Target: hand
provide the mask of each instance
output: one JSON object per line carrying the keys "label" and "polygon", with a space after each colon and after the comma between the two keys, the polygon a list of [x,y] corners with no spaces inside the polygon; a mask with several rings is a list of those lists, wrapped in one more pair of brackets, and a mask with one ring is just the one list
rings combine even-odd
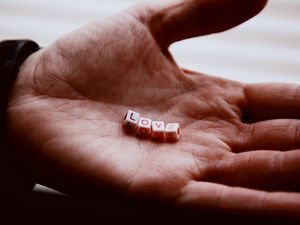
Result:
{"label": "hand", "polygon": [[[238,0],[201,1],[194,0],[163,6],[140,6],[120,13],[105,20],[93,23],[63,37],[50,46],[29,57],[21,68],[8,109],[10,137],[20,155],[25,155],[37,181],[41,183],[68,193],[86,192],[91,188],[100,190],[103,186],[116,189],[128,194],[151,197],[183,205],[217,210],[265,213],[273,212],[291,214],[300,212],[300,193],[286,191],[299,190],[300,154],[300,126],[299,119],[300,89],[299,85],[271,84],[247,85],[178,68],[168,50],[169,45],[177,41],[196,36],[224,31],[245,21],[260,11],[267,1],[261,0],[242,1]],[[168,122],[180,122],[182,129],[182,139],[177,143],[156,143],[150,140],[142,140],[122,130],[122,120],[128,109],[132,109],[147,117]]]}

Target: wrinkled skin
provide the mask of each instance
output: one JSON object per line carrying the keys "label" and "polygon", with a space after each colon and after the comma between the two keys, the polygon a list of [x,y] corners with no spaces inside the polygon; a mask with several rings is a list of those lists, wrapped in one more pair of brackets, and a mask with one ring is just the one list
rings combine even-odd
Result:
{"label": "wrinkled skin", "polygon": [[[36,181],[70,194],[85,194],[89,189],[96,191],[104,186],[134,196],[145,196],[171,202],[178,205],[234,212],[296,214],[300,212],[299,176],[300,168],[300,125],[299,120],[300,86],[289,84],[244,84],[182,69],[177,65],[168,51],[169,45],[179,40],[226,30],[243,22],[255,15],[264,7],[266,1],[248,1],[230,0],[208,1],[192,0],[164,6],[138,6],[101,21],[92,23],[61,38],[49,46],[30,56],[22,66],[12,96],[8,110],[10,136],[18,154],[26,156],[26,161]],[[179,122],[182,129],[182,139],[176,143],[160,143],[147,139],[141,139],[123,129],[122,121],[128,109],[132,109],[147,117],[168,122]]]}

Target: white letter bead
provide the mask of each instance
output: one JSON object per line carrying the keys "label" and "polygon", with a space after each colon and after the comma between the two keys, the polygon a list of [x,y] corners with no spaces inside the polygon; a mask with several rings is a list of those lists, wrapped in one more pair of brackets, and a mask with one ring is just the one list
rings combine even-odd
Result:
{"label": "white letter bead", "polygon": [[151,119],[140,117],[139,120],[137,128],[137,134],[144,136],[150,136],[151,134],[151,121],[152,123]]}
{"label": "white letter bead", "polygon": [[128,110],[128,111],[124,119],[124,125],[128,126],[133,127],[133,128],[137,126],[139,120],[140,114],[131,110]]}
{"label": "white letter bead", "polygon": [[180,128],[179,123],[170,123],[166,125],[165,133],[166,139],[167,141],[172,142],[178,141],[180,137]]}
{"label": "white letter bead", "polygon": [[160,121],[152,121],[152,138],[156,139],[160,139],[163,140],[164,138],[165,129],[165,125],[164,122]]}

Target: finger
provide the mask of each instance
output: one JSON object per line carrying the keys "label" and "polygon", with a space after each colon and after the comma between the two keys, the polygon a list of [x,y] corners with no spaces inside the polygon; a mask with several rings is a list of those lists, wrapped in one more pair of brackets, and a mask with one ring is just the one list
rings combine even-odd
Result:
{"label": "finger", "polygon": [[255,151],[228,155],[214,165],[208,174],[207,180],[233,186],[239,186],[251,188],[257,188],[267,190],[275,190],[296,191],[300,191],[300,182],[299,178],[300,170],[300,150],[295,150],[286,152],[261,150],[259,151]]}
{"label": "finger", "polygon": [[244,111],[245,116],[245,120],[249,122],[253,122],[271,119],[282,118],[291,118],[300,119],[300,85],[294,84],[249,84],[245,86],[245,93],[247,100],[246,107]]}
{"label": "finger", "polygon": [[181,205],[199,208],[206,208],[228,212],[267,214],[288,215],[299,216],[300,212],[300,193],[268,192],[236,187],[229,187],[224,185],[206,182],[200,182],[192,181],[185,187],[177,201]]}
{"label": "finger", "polygon": [[150,27],[153,29],[154,33],[161,44],[167,47],[172,43],[178,41],[189,38],[223,31],[238,25],[257,14],[266,4],[267,0],[250,0],[246,1],[242,0],[219,0],[215,1],[207,0],[181,0],[176,3],[172,3],[162,7],[158,7],[155,9],[150,21]]}
{"label": "finger", "polygon": [[293,149],[300,148],[300,120],[290,119],[279,119],[275,120],[271,120],[259,122],[251,124],[244,124],[239,127],[238,134],[235,138],[229,137],[230,138],[227,142],[231,147],[233,152],[239,152],[255,150],[259,149],[274,150],[288,150]]}

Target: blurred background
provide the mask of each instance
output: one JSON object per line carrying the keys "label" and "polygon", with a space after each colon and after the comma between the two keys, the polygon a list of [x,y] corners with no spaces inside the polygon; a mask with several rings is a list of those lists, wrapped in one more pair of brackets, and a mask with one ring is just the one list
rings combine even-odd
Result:
{"label": "blurred background", "polygon": [[[300,0],[269,0],[269,4],[263,12],[253,19],[236,28],[224,33],[195,38],[177,43],[171,46],[171,51],[180,66],[212,75],[219,76],[244,82],[293,82],[300,83]],[[171,2],[169,0],[74,0],[0,0],[0,40],[5,39],[28,38],[35,40],[42,46],[46,46],[62,35],[69,32],[78,27],[94,20],[104,19],[107,15],[112,14],[138,3],[154,3]],[[37,190],[45,190],[40,185]]]}
{"label": "blurred background", "polygon": [[[220,76],[245,82],[264,82],[275,81],[300,83],[300,0],[269,0],[269,3],[264,11],[256,17],[241,26],[224,33],[196,38],[178,43],[172,46],[171,50],[179,64],[184,67],[213,75]],[[46,46],[62,35],[82,25],[94,20],[103,19],[107,16],[138,3],[155,3],[170,2],[170,0],[0,0],[0,39],[17,38],[30,38],[37,41],[41,46]]]}

